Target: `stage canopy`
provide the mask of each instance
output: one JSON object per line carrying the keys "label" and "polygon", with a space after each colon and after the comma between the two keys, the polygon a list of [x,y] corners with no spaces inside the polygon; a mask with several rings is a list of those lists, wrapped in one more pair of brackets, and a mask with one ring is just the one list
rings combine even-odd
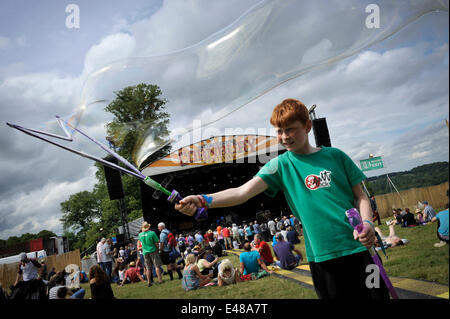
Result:
{"label": "stage canopy", "polygon": [[260,135],[224,135],[209,138],[179,149],[160,159],[151,163],[142,170],[142,173],[147,176],[152,176],[190,169],[203,167],[216,164],[227,163],[258,163],[263,164],[272,158],[278,155],[280,151],[285,150],[277,143],[277,137]]}

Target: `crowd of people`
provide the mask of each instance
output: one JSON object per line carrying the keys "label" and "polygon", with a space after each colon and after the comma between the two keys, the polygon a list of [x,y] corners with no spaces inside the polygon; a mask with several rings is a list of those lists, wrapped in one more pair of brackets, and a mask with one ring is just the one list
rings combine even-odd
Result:
{"label": "crowd of people", "polygon": [[[380,235],[381,243],[378,239],[375,245],[379,246],[390,247],[400,246],[408,243],[410,241],[401,238],[396,235],[394,225],[401,225],[401,227],[410,227],[421,226],[438,222],[437,235],[439,242],[434,244],[435,247],[443,247],[449,243],[449,222],[448,218],[449,206],[447,203],[444,210],[438,213],[434,209],[428,202],[429,201],[425,200],[420,202],[415,211],[414,215],[407,206],[404,210],[400,208],[392,208],[392,218],[387,220],[386,223],[389,227],[389,236],[384,236],[379,227],[375,227],[375,231]],[[376,203],[374,196],[370,196],[371,207],[373,211],[373,222],[378,221],[378,225],[381,225]]]}
{"label": "crowd of people", "polygon": [[[207,230],[174,235],[162,222],[157,225],[159,235],[150,229],[150,223],[143,222],[137,242],[119,246],[113,245],[111,237],[99,240],[96,249],[97,264],[91,267],[88,274],[82,271],[72,274],[63,271],[55,272],[54,267],[48,271],[44,262],[28,258],[26,253],[22,253],[15,284],[11,288],[12,293],[10,299],[32,298],[37,299],[83,299],[86,291],[78,285],[74,285],[73,277],[78,276],[76,282],[89,282],[91,299],[110,299],[115,297],[110,284],[115,283],[120,286],[144,281],[151,288],[156,278],[161,285],[165,274],[174,280],[173,274],[177,273],[183,289],[187,291],[214,285],[223,286],[260,278],[271,274],[277,268],[290,270],[298,266],[303,260],[302,254],[294,245],[301,243],[299,238],[302,234],[302,225],[294,215],[279,218],[248,222],[239,225],[235,223],[227,224],[223,222]],[[393,247],[407,244],[408,240],[395,235],[395,225],[410,227],[438,222],[438,237],[440,242],[434,245],[440,248],[448,243],[448,204],[445,210],[437,214],[427,201],[423,201],[424,210],[417,208],[413,215],[408,208],[393,210],[393,218],[385,221],[389,228],[389,235],[385,236],[379,227],[374,227],[380,238],[376,242],[376,246]],[[239,266],[235,267],[228,258],[221,258],[227,256],[227,250],[242,248],[243,252],[239,256]],[[374,219],[378,216],[375,202]],[[269,245],[271,240],[272,250]]]}

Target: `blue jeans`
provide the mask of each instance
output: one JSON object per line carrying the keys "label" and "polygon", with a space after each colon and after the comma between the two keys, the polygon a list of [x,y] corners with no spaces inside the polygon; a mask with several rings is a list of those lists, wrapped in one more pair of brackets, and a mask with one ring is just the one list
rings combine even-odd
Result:
{"label": "blue jeans", "polygon": [[73,296],[69,297],[72,299],[83,299],[85,294],[85,290],[86,289],[82,288],[80,289],[71,295]]}
{"label": "blue jeans", "polygon": [[111,280],[112,266],[112,261],[108,261],[110,262],[103,262],[102,264],[104,265],[104,269],[109,279]]}
{"label": "blue jeans", "polygon": [[[298,254],[294,255],[294,256],[296,260],[297,265],[299,264],[300,260],[300,255],[296,255]],[[276,262],[275,260],[275,264],[279,267],[282,268],[281,263],[281,262],[277,260]]]}

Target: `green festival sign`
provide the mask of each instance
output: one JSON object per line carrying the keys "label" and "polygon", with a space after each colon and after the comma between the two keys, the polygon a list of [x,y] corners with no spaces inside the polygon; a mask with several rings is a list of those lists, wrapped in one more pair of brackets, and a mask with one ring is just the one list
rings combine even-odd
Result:
{"label": "green festival sign", "polygon": [[373,157],[368,159],[360,160],[360,166],[362,171],[368,171],[373,170],[380,169],[384,167],[383,161],[381,157],[381,156],[377,157]]}

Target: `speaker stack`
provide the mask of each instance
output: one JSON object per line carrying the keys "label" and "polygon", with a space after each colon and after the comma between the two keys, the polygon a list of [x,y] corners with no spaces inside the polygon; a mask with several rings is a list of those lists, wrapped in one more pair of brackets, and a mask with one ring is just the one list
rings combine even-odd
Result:
{"label": "speaker stack", "polygon": [[326,120],[326,118],[318,118],[312,120],[313,130],[316,143],[316,147],[324,146],[329,147],[331,147],[331,142],[327,125]]}
{"label": "speaker stack", "polygon": [[[111,168],[107,166],[104,166],[105,177],[109,194],[110,200],[114,200],[124,198],[124,193],[121,176],[121,172],[115,169]],[[115,158],[111,156],[110,158],[109,156],[104,159],[107,160],[107,161],[118,165],[118,160]]]}

